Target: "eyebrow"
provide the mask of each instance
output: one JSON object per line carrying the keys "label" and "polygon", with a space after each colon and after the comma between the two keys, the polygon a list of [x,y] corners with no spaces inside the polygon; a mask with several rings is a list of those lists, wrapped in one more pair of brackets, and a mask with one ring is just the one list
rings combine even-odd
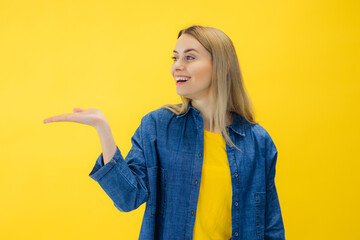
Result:
{"label": "eyebrow", "polygon": [[[183,52],[185,53],[190,51],[194,51],[199,53],[196,49],[190,48],[192,49],[187,49]],[[173,52],[174,53],[178,53],[175,49]]]}

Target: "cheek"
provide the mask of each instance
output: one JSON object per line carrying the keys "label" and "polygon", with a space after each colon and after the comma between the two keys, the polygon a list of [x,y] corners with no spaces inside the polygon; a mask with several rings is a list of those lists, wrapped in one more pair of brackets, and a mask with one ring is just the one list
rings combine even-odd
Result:
{"label": "cheek", "polygon": [[207,64],[203,64],[200,66],[198,66],[195,68],[193,70],[194,75],[200,79],[208,80],[211,79],[212,71],[212,67]]}

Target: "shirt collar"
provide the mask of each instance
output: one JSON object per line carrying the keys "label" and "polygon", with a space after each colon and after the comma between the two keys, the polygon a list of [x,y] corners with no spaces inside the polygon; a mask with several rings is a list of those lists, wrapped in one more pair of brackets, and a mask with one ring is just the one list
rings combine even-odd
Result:
{"label": "shirt collar", "polygon": [[196,108],[192,106],[191,102],[190,100],[187,110],[186,109],[185,113],[181,114],[176,116],[176,118],[179,118],[184,116],[187,115],[191,108],[195,113],[200,114],[200,111],[196,109]]}
{"label": "shirt collar", "polygon": [[[245,125],[246,121],[245,121],[244,117],[237,113],[233,112],[232,111],[233,116],[233,120],[232,125],[226,127],[229,128],[233,131],[239,135],[244,136],[245,136]],[[191,102],[189,102],[189,105],[187,110],[182,114],[176,116],[176,118],[180,118],[188,114],[190,110],[194,111],[194,113],[199,114],[200,114],[200,111],[196,109],[196,108],[192,106]]]}
{"label": "shirt collar", "polygon": [[239,135],[244,136],[245,136],[245,125],[246,121],[244,117],[237,113],[233,112],[232,111],[233,116],[233,120],[232,125],[228,126],[227,127],[231,129],[236,133]]}

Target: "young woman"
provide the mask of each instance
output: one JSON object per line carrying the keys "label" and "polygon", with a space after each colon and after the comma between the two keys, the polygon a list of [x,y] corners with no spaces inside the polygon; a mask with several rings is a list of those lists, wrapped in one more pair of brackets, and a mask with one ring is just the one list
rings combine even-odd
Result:
{"label": "young woman", "polygon": [[132,139],[132,148],[124,159],[112,136],[108,122],[100,110],[75,108],[73,113],[55,116],[44,120],[44,122],[53,122],[70,121],[89,125],[95,127],[99,135],[103,152],[99,156],[89,176],[98,182],[120,211],[124,212],[133,211],[146,201],[146,207],[140,233],[139,239],[237,239],[246,240],[263,239],[274,240],[285,239],[283,221],[276,188],[274,180],[277,156],[277,148],[266,130],[253,120],[251,102],[245,90],[237,57],[233,44],[226,34],[216,28],[200,26],[192,26],[179,32],[175,48],[171,70],[177,93],[181,97],[182,103],[177,105],[167,105],[144,116]]}

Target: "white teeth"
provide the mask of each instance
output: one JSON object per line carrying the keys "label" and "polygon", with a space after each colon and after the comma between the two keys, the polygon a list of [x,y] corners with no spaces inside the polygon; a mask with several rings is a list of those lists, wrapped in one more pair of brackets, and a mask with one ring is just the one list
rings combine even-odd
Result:
{"label": "white teeth", "polygon": [[189,80],[191,78],[181,77],[176,77],[176,81],[181,80]]}

